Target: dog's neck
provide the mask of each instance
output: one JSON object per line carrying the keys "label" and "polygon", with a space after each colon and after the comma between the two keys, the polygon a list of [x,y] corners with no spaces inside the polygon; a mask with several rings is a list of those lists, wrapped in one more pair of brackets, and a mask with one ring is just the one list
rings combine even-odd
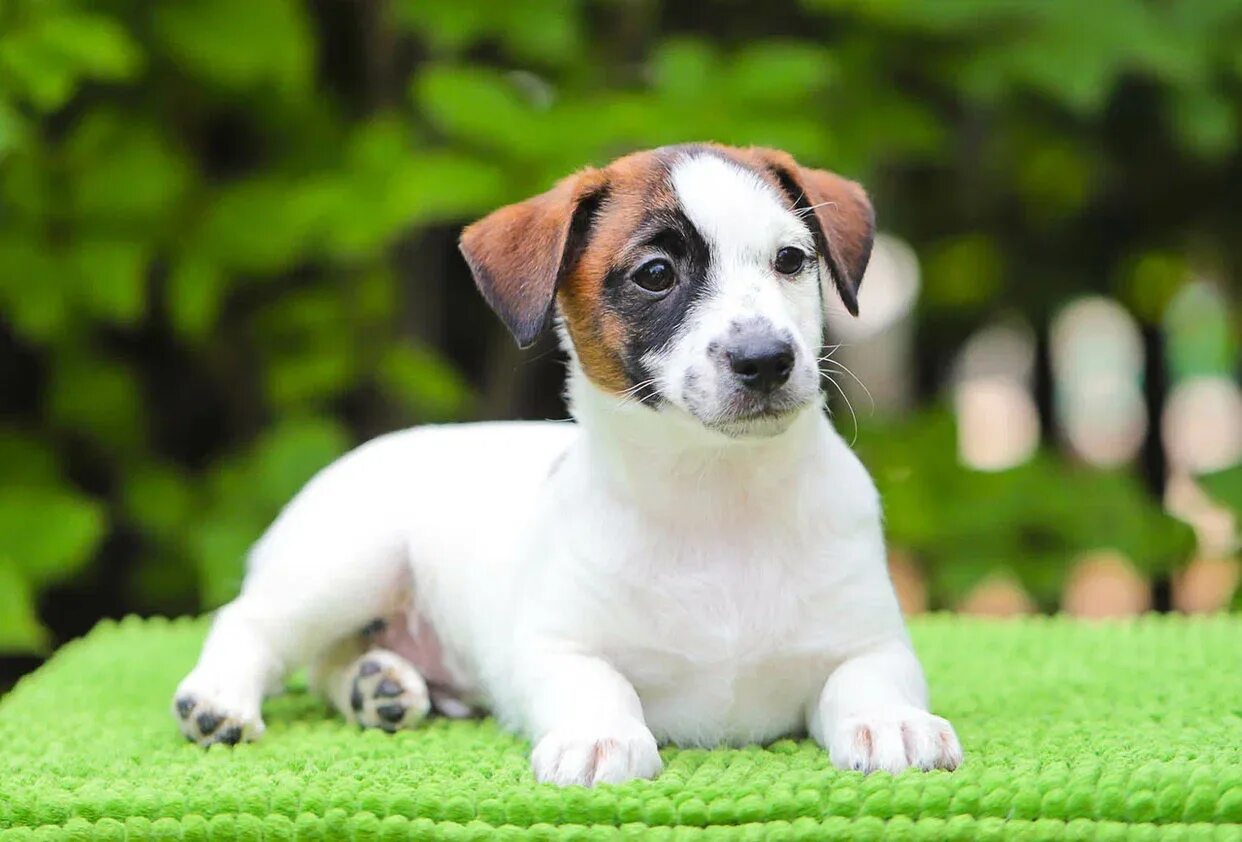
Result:
{"label": "dog's neck", "polygon": [[812,405],[801,412],[783,432],[769,437],[735,438],[707,429],[700,422],[673,406],[656,410],[635,399],[617,396],[593,384],[576,362],[571,362],[566,390],[572,416],[580,423],[588,458],[624,496],[656,509],[674,507],[683,511],[698,504],[709,510],[721,506],[723,498],[761,496],[773,502],[798,492],[796,480],[827,446],[830,426],[822,408]]}

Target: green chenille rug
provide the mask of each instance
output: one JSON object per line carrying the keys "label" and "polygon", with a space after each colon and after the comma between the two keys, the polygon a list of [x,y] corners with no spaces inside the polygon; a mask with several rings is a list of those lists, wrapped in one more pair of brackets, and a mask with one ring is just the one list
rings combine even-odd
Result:
{"label": "green chenille rug", "polygon": [[660,779],[592,790],[535,785],[527,765],[527,744],[484,721],[431,721],[419,730],[392,735],[359,731],[329,714],[317,699],[297,689],[265,707],[268,732],[258,744],[202,750],[182,740],[168,711],[172,689],[193,661],[206,627],[202,620],[108,622],[61,652],[0,702],[0,839],[253,839],[560,838],[996,839],[1242,839],[1242,616],[1193,619],[1152,617],[1129,623],[1089,625],[1053,618],[1001,623],[934,615],[913,621],[913,635],[932,684],[936,710],[955,722],[967,756],[957,773],[863,774],[832,769],[824,752],[810,742],[785,740],[766,747],[716,751],[664,749],[666,769]]}

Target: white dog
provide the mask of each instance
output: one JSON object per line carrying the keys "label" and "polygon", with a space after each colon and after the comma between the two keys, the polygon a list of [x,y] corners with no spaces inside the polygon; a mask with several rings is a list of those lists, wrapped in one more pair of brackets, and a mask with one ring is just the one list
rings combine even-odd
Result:
{"label": "white dog", "polygon": [[449,716],[484,709],[533,740],[532,766],[538,781],[586,785],[654,777],[662,769],[658,743],[697,746],[737,745],[808,732],[839,767],[864,771],[955,768],[962,752],[950,723],[928,712],[927,692],[888,578],[878,496],[866,471],[832,427],[822,405],[818,367],[825,306],[836,299],[852,312],[873,239],[872,209],[860,186],[771,150],[688,145],[643,152],[570,176],[542,195],[499,210],[464,230],[460,245],[483,294],[524,347],[554,321],[570,360],[568,392],[574,423],[492,423],[412,429],[371,441],[324,470],[293,500],[253,549],[242,595],[219,611],[198,663],[176,692],[173,709],[185,735],[200,744],[233,743],[262,734],[261,701],[292,669],[310,663],[314,682],[351,722],[390,730],[413,727],[434,707]]}

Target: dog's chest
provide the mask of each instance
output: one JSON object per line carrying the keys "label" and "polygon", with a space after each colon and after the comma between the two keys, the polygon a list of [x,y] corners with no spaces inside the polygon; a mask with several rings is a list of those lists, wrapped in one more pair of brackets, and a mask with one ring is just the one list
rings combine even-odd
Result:
{"label": "dog's chest", "polygon": [[819,691],[833,661],[822,582],[813,545],[788,532],[778,536],[720,530],[712,534],[684,534],[681,541],[663,535],[664,565],[650,566],[613,592],[602,654],[633,684],[640,697],[650,726],[658,736],[683,744],[726,742],[741,743],[767,739],[801,729],[806,701]]}

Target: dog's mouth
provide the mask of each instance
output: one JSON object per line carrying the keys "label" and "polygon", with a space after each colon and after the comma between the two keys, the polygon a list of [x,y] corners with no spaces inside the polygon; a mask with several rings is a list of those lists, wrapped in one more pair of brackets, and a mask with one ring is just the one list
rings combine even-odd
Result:
{"label": "dog's mouth", "polygon": [[769,437],[784,432],[798,415],[808,406],[808,402],[785,397],[774,396],[767,398],[756,398],[744,397],[735,399],[727,410],[707,419],[700,418],[705,426],[732,438]]}

